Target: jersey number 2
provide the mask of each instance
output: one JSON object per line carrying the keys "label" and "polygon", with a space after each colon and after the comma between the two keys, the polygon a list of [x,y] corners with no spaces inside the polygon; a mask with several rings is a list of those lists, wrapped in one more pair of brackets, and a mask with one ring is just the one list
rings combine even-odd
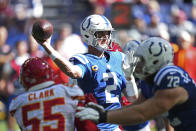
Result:
{"label": "jersey number 2", "polygon": [[[42,127],[42,130],[45,131],[64,131],[65,129],[65,119],[64,115],[59,112],[57,113],[52,113],[52,107],[59,105],[64,105],[65,103],[64,98],[57,98],[55,99],[43,101],[43,118],[44,122],[50,121],[54,121],[54,120],[58,121],[57,128],[51,128],[51,126],[50,125],[46,125]],[[30,119],[29,118],[28,114],[32,111],[39,110],[41,109],[41,104],[42,103],[39,102],[35,103],[23,106],[22,109],[22,115],[23,113],[22,120],[25,127],[32,125],[32,130],[35,131],[40,131],[40,124],[41,120],[36,117],[34,117]],[[59,124],[62,123],[64,124]]]}
{"label": "jersey number 2", "polygon": [[[105,90],[106,99],[106,103],[114,103],[119,102],[119,100],[118,95],[114,96],[112,96],[111,91],[113,91],[117,89],[117,77],[115,73],[113,72],[109,72],[111,73],[103,73],[103,78],[105,82],[106,80],[106,85],[107,83]],[[112,84],[108,82],[110,81],[108,80],[113,81]],[[112,79],[114,80],[111,80]]]}

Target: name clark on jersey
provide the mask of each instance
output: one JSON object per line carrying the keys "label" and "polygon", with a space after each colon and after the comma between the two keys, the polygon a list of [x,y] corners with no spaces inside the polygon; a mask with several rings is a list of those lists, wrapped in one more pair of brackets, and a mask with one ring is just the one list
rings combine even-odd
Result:
{"label": "name clark on jersey", "polygon": [[40,99],[46,98],[52,96],[54,96],[54,92],[53,89],[48,90],[42,91],[38,93],[30,93],[28,96],[28,100],[30,101]]}

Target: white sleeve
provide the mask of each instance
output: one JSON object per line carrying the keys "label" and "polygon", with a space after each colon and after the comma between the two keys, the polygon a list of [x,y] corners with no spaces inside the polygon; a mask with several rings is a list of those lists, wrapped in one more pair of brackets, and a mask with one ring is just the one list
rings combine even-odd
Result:
{"label": "white sleeve", "polygon": [[73,87],[66,86],[68,87],[64,88],[69,96],[84,96],[84,94],[82,90],[78,85],[74,85]]}
{"label": "white sleeve", "polygon": [[131,80],[127,80],[126,86],[125,90],[126,88],[125,92],[126,90],[126,95],[129,96],[136,96],[137,98],[138,94],[138,89],[136,84],[135,79],[133,75],[131,75]]}
{"label": "white sleeve", "polygon": [[[9,107],[9,112],[12,113],[10,114],[14,116],[15,114],[14,115],[15,112],[19,107],[21,103],[18,99],[20,98],[19,95],[16,99],[12,99],[10,104]],[[21,99],[21,101],[22,101],[22,100]]]}

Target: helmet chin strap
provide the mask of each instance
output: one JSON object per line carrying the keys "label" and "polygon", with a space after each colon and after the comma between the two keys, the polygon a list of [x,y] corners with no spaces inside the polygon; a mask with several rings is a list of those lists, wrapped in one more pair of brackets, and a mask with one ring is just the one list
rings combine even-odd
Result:
{"label": "helmet chin strap", "polygon": [[111,39],[108,45],[108,51],[112,51],[114,48],[114,44],[113,46],[112,41]]}

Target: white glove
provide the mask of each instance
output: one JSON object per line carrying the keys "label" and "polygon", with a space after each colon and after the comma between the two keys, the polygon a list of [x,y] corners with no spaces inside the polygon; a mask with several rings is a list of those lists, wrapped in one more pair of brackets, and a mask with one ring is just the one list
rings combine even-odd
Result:
{"label": "white glove", "polygon": [[122,68],[125,74],[126,79],[127,78],[131,77],[131,75],[132,75],[135,68],[135,63],[136,61],[133,55],[134,53],[134,51],[128,51],[130,52],[126,52],[126,59],[124,63],[123,64]]}
{"label": "white glove", "polygon": [[96,123],[101,123],[106,122],[106,113],[108,112],[105,112],[103,107],[95,103],[91,102],[90,101],[87,105],[87,107],[79,107],[76,109],[80,111],[78,112],[77,112],[75,116],[78,118],[80,118],[80,120],[91,120],[95,122]]}

